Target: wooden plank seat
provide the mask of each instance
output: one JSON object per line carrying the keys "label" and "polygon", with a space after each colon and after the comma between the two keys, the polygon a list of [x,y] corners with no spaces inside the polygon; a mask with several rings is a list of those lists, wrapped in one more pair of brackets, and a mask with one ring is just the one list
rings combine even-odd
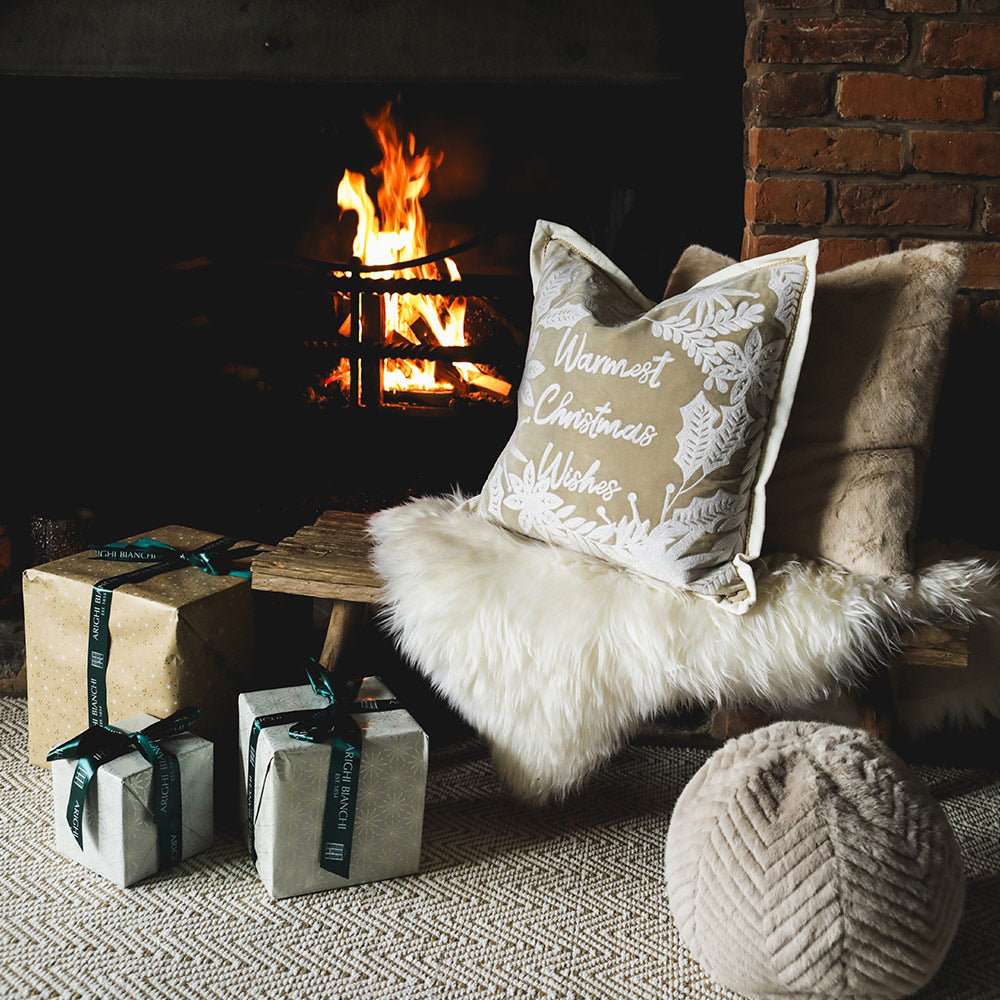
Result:
{"label": "wooden plank seat", "polygon": [[333,670],[348,635],[367,617],[371,604],[377,600],[384,583],[369,564],[370,541],[366,532],[367,515],[340,511],[325,511],[313,525],[305,526],[255,558],[252,567],[252,587],[257,590],[332,600],[333,604],[319,661],[328,670]]}
{"label": "wooden plank seat", "polygon": [[[897,741],[896,718],[890,675],[891,669],[912,666],[923,666],[947,668],[965,668],[968,664],[969,625],[959,623],[919,625],[898,639],[899,648],[893,661],[873,664],[867,683],[854,694],[859,727],[891,745]],[[723,741],[778,720],[779,714],[750,706],[718,706],[713,709],[706,728],[709,736],[714,740]]]}
{"label": "wooden plank seat", "polygon": [[[372,605],[378,601],[384,582],[369,564],[371,542],[366,530],[367,514],[330,510],[253,560],[252,585],[253,589],[332,600],[332,608],[319,660],[329,671],[334,669],[349,633],[367,618]],[[960,668],[968,664],[968,626],[950,624],[922,626],[901,638],[897,664]],[[892,663],[874,665],[868,685],[857,693],[859,726],[889,742],[893,742],[894,714],[889,672]],[[702,735],[719,742],[776,720],[776,715],[747,706],[718,706],[713,710]]]}

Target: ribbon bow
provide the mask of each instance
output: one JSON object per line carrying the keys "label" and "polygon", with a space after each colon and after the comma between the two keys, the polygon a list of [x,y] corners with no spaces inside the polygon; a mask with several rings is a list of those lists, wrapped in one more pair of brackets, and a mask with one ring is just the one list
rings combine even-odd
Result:
{"label": "ribbon bow", "polygon": [[319,860],[321,868],[345,878],[349,877],[350,860],[362,750],[362,733],[351,713],[392,711],[404,707],[397,699],[355,699],[362,683],[361,679],[338,681],[315,660],[310,659],[305,668],[306,676],[315,694],[328,699],[328,705],[317,709],[296,710],[256,717],[251,730],[248,753],[248,838],[251,857],[255,863],[257,857],[254,845],[255,765],[257,741],[262,728],[291,723],[287,734],[295,739],[317,743],[332,741],[331,759],[328,774]]}
{"label": "ribbon bow", "polygon": [[259,551],[259,546],[252,544],[236,549],[230,548],[236,539],[232,536],[224,536],[193,550],[183,550],[151,538],[143,537],[133,542],[114,542],[91,548],[97,554],[91,558],[113,561],[159,563],[175,561],[193,566],[211,575],[228,575],[250,578],[250,570],[236,570],[231,567],[236,560],[255,554]]}
{"label": "ribbon bow", "polygon": [[78,846],[83,847],[83,814],[88,786],[101,765],[137,750],[153,768],[152,793],[152,811],[157,829],[160,870],[182,857],[180,765],[175,755],[158,744],[191,729],[199,712],[198,708],[187,707],[136,732],[128,732],[109,725],[92,726],[77,736],[52,748],[47,755],[46,760],[73,759],[78,760],[71,786],[66,818]]}
{"label": "ribbon bow", "polygon": [[108,722],[106,672],[110,649],[110,613],[113,590],[125,583],[138,583],[157,575],[190,565],[212,575],[228,575],[249,578],[251,571],[232,569],[234,560],[257,553],[259,547],[254,544],[235,549],[231,548],[236,540],[233,536],[222,536],[193,550],[184,551],[146,536],[130,543],[115,542],[93,548],[93,559],[127,562],[139,562],[147,564],[133,570],[101,580],[93,585],[88,623],[87,684],[88,720],[91,726],[106,726]]}

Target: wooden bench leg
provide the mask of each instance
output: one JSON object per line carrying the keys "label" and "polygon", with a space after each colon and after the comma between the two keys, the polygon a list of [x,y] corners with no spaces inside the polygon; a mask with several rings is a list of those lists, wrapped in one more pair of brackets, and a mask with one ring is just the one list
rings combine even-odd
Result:
{"label": "wooden bench leg", "polygon": [[861,689],[857,692],[856,699],[859,727],[870,735],[877,737],[889,746],[893,745],[896,734],[896,719],[894,698],[888,666],[880,665]]}
{"label": "wooden bench leg", "polygon": [[344,600],[334,599],[328,625],[318,663],[333,674],[347,638],[353,629],[362,623],[367,614],[370,605],[364,603]]}
{"label": "wooden bench leg", "polygon": [[772,712],[749,706],[717,706],[712,709],[708,732],[713,738],[722,741],[738,737],[776,721],[777,716]]}

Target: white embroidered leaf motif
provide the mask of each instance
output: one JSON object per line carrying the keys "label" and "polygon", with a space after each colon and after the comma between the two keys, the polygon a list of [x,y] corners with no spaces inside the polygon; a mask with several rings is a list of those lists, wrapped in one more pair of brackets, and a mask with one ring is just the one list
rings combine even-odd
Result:
{"label": "white embroidered leaf motif", "polygon": [[706,325],[706,329],[711,329],[716,335],[720,335],[750,328],[762,322],[764,317],[764,305],[757,303],[739,302],[734,310],[732,307],[716,312],[710,323]]}
{"label": "white embroidered leaf motif", "polygon": [[755,475],[763,449],[766,422],[764,418],[756,418],[747,424],[745,430],[745,442],[748,446],[747,456],[741,472],[744,478],[740,489],[744,490]]}
{"label": "white embroidered leaf motif", "polygon": [[539,314],[536,320],[537,325],[554,330],[567,330],[572,328],[576,323],[590,315],[589,311],[582,305],[578,303],[568,303],[558,307],[548,310],[543,314]]}
{"label": "white embroidered leaf motif", "polygon": [[705,454],[702,465],[703,472],[707,475],[728,463],[735,452],[744,446],[749,425],[749,413],[742,403],[735,406],[721,405],[721,423],[714,431],[710,445]]}
{"label": "white embroidered leaf motif", "polygon": [[[706,389],[716,389],[721,392],[729,393],[730,389],[730,383],[740,384],[748,379],[748,362],[745,354],[738,344],[727,341],[720,341],[717,345],[717,352],[721,362],[710,371],[703,384]],[[733,393],[737,399],[745,394],[745,388],[742,392],[738,389]]]}
{"label": "white embroidered leaf motif", "polygon": [[680,447],[673,461],[681,468],[685,482],[699,469],[712,449],[715,429],[720,417],[720,412],[708,401],[703,392],[699,391],[698,395],[689,403],[680,408],[683,420],[682,430],[675,436]]}
{"label": "white embroidered leaf motif", "polygon": [[[535,530],[539,536],[553,542],[566,544],[579,550],[606,558],[614,557],[617,547],[613,544],[609,544],[615,526],[609,524],[601,524],[578,517],[565,519],[563,513],[567,507],[553,506],[539,512],[539,516],[535,523]],[[568,504],[568,508],[571,513],[575,508]]]}
{"label": "white embroidered leaf motif", "polygon": [[544,316],[559,298],[572,292],[577,284],[585,277],[587,268],[583,261],[572,261],[565,250],[561,252],[557,249],[546,255],[546,260],[541,272],[534,305],[533,327],[539,318]]}
{"label": "white embroidered leaf motif", "polygon": [[714,536],[709,548],[699,553],[696,559],[701,563],[707,564],[728,559],[732,556],[734,540],[738,546],[738,535],[730,530],[735,514],[743,505],[743,498],[719,489],[712,497],[694,497],[687,507],[674,511],[669,521],[660,526],[664,534],[675,539],[670,551],[671,558],[679,562],[695,543],[707,536]]}
{"label": "white embroidered leaf motif", "polygon": [[523,377],[526,379],[533,379],[544,372],[546,367],[542,362],[536,359],[532,359],[526,366]]}
{"label": "white embroidered leaf motif", "polygon": [[716,309],[732,310],[731,298],[742,297],[758,298],[759,294],[751,290],[741,288],[736,285],[707,285],[705,286],[696,286],[676,297],[676,301],[685,301],[684,307],[679,315],[682,319],[694,312],[693,324],[698,328],[712,323]]}
{"label": "white embroidered leaf motif", "polygon": [[518,396],[521,403],[527,407],[533,407],[535,404],[531,381],[545,371],[545,365],[536,359],[532,359],[526,366],[523,374]]}
{"label": "white embroidered leaf motif", "polygon": [[778,296],[778,303],[774,317],[780,321],[788,334],[795,318],[806,274],[805,266],[797,263],[789,262],[773,268],[768,281],[768,287]]}
{"label": "white embroidered leaf motif", "polygon": [[676,317],[670,317],[665,320],[652,322],[651,327],[652,336],[680,345],[688,356],[697,364],[703,373],[707,373],[721,361],[714,338],[715,331],[707,332],[702,328],[693,326],[689,321]]}
{"label": "white embroidered leaf motif", "polygon": [[674,511],[668,523],[674,529],[682,529],[679,534],[694,534],[699,535],[717,530],[730,516],[737,501],[737,496],[720,489],[710,497],[694,496],[688,506]]}
{"label": "white embroidered leaf motif", "polygon": [[499,464],[488,484],[487,491],[487,510],[496,520],[502,520],[502,503],[504,496],[504,490],[503,479],[507,476],[506,463],[505,457]]}

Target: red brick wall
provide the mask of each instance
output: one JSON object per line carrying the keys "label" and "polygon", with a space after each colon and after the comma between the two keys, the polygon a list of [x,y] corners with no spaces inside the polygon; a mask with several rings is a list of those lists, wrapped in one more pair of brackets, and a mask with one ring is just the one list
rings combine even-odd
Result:
{"label": "red brick wall", "polygon": [[[937,423],[924,504],[931,535],[948,535],[971,493],[983,496],[990,490],[993,460],[984,464],[981,456],[996,453],[996,416],[982,400],[996,398],[993,373],[1000,365],[1000,0],[746,0],[747,29],[744,92],[746,189],[743,257],[751,257],[819,236],[821,270],[930,241],[959,239],[967,244],[968,260]],[[967,521],[957,533],[972,533],[977,541],[1000,549],[1000,530],[983,517],[977,526]]]}
{"label": "red brick wall", "polygon": [[926,240],[958,238],[969,242],[968,289],[1000,290],[1000,6],[998,0],[802,0],[773,3],[752,0],[747,5],[745,113],[746,129],[745,258],[776,249],[807,236],[821,236],[821,267],[828,267]]}

